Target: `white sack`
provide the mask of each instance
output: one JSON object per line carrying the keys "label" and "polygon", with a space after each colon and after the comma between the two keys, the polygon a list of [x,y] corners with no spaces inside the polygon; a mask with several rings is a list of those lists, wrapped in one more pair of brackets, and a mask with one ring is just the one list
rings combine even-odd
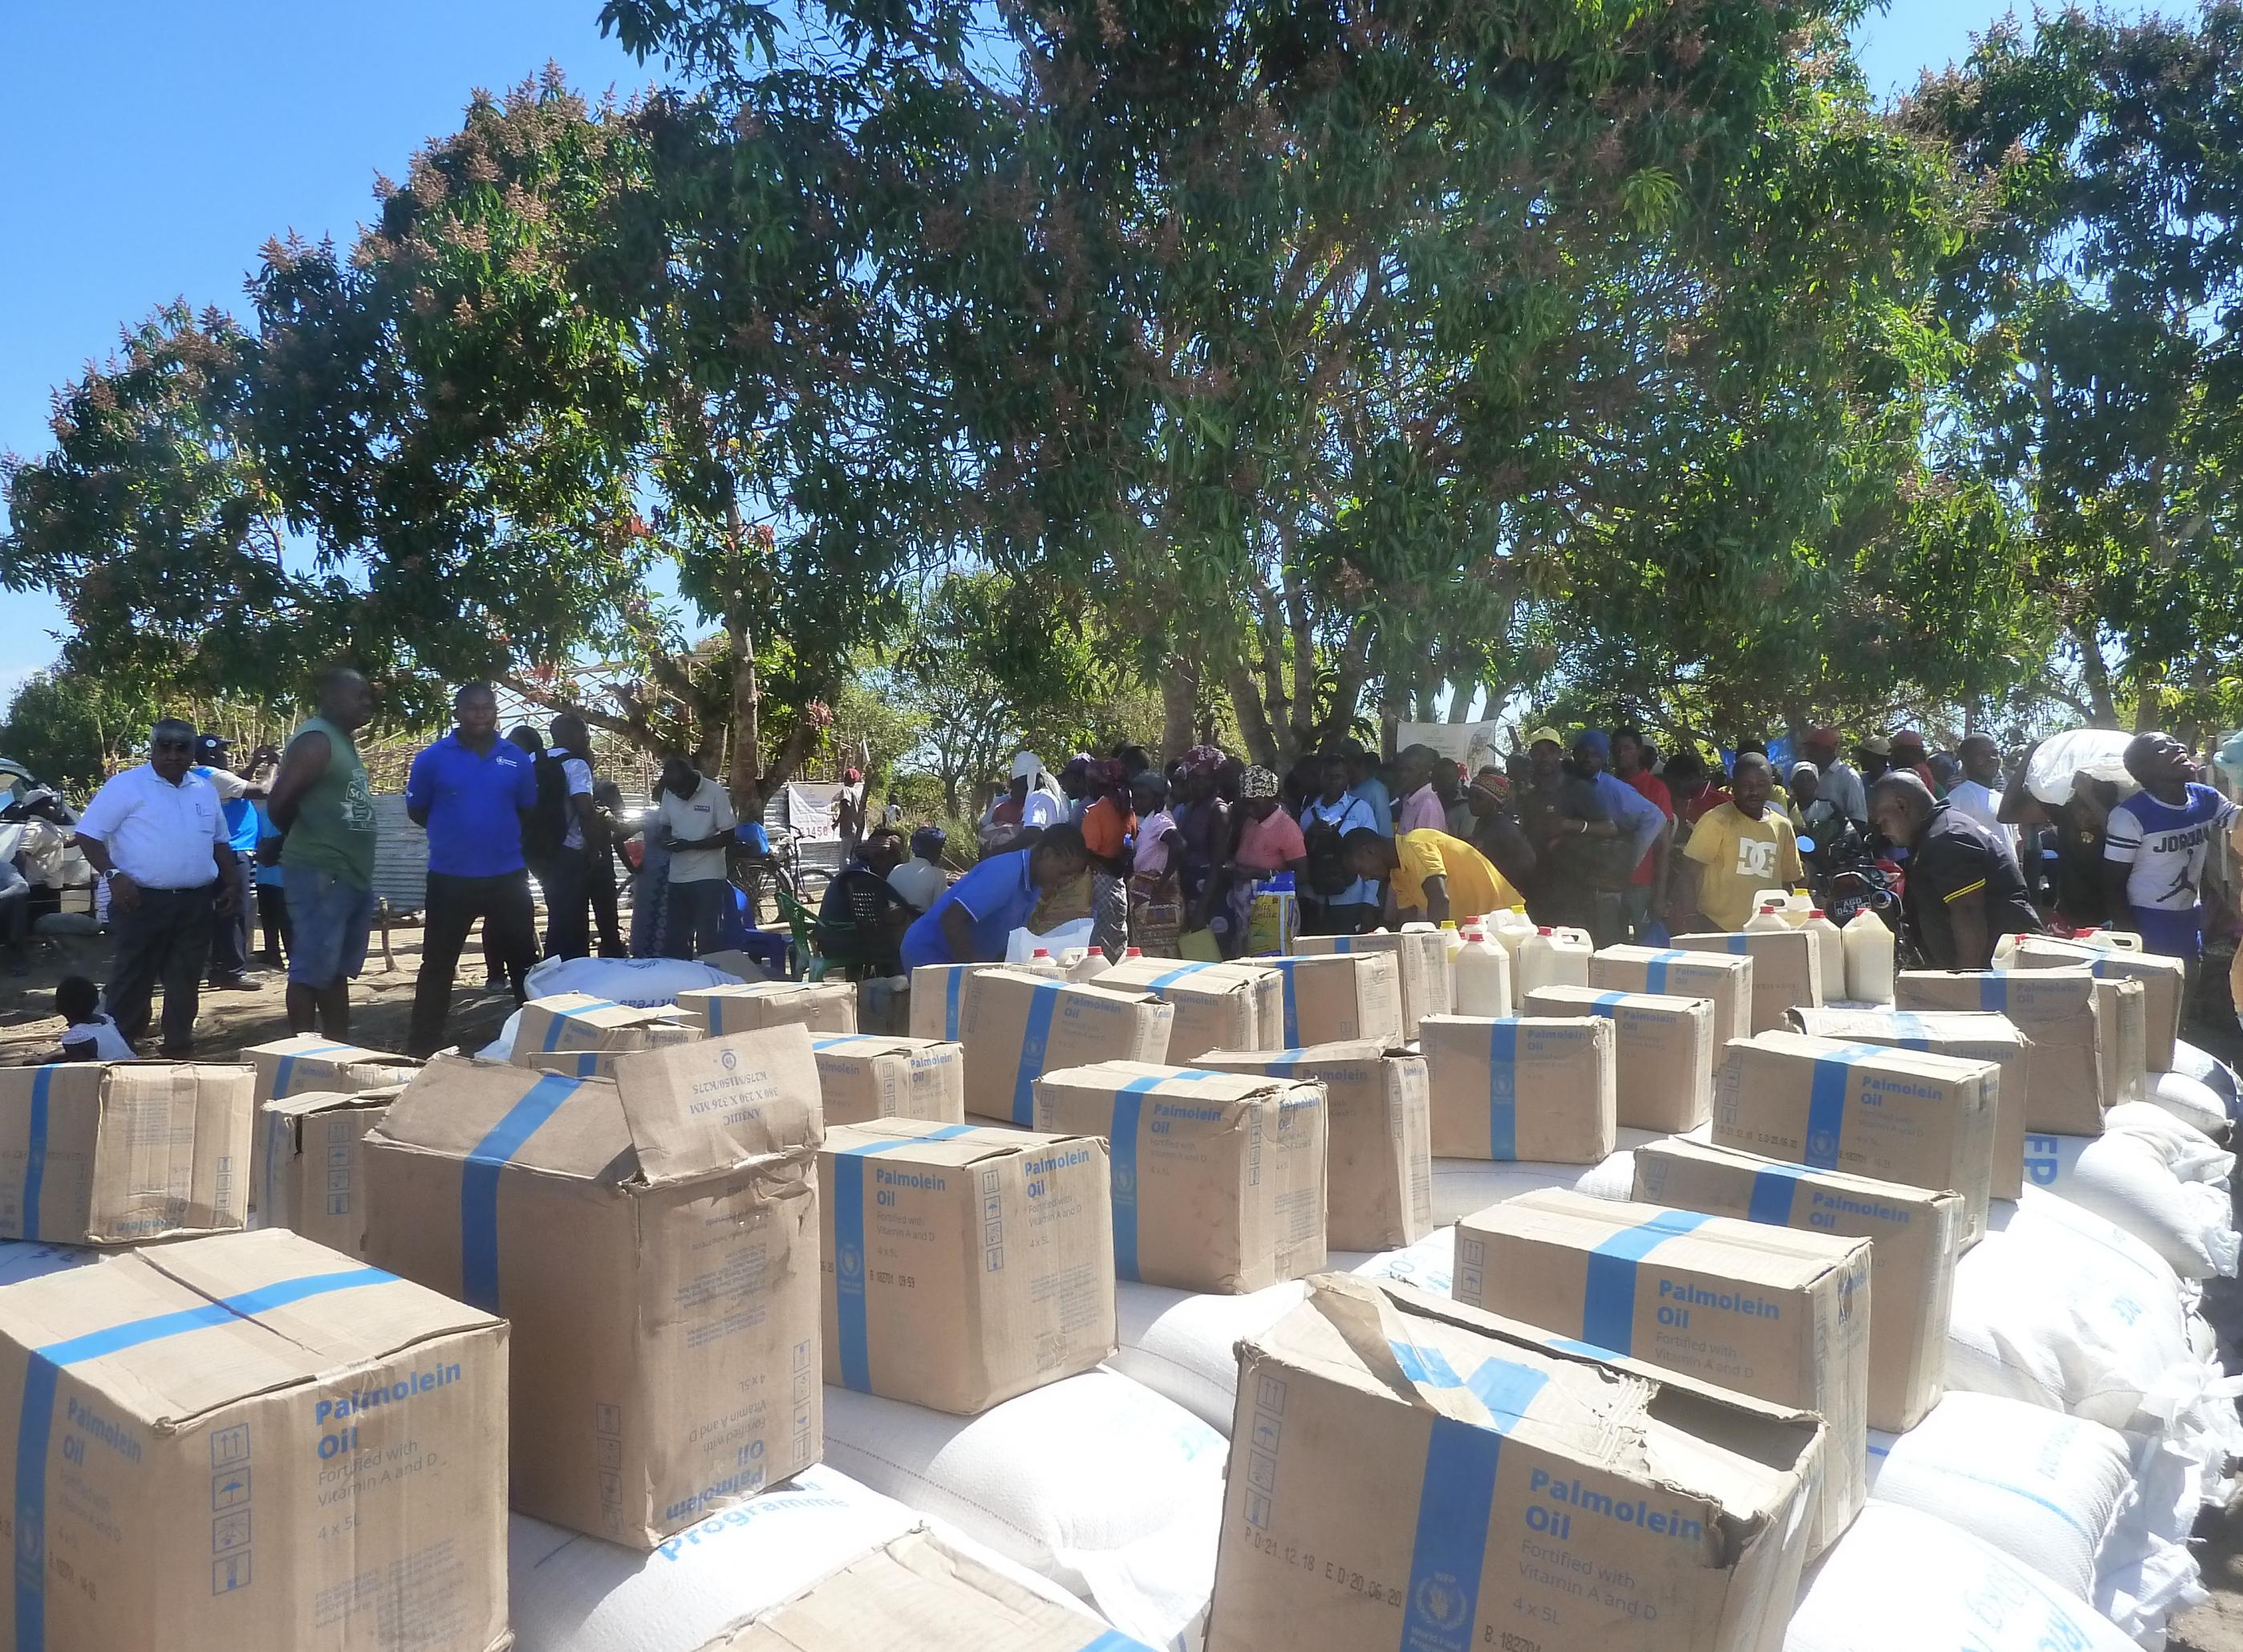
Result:
{"label": "white sack", "polygon": [[692,1652],[921,1523],[915,1512],[820,1465],[783,1487],[724,1510],[644,1554],[515,1514],[509,1516],[509,1595],[517,1652]]}
{"label": "white sack", "polygon": [[1496,1161],[1435,1157],[1431,1162],[1432,1217],[1437,1224],[1450,1224],[1491,1205],[1531,1191],[1560,1187],[1601,1198],[1627,1200],[1633,1184],[1633,1148],[1658,1133],[1622,1129],[1620,1149],[1596,1166],[1531,1161]]}
{"label": "white sack", "polygon": [[2199,1182],[2225,1187],[2231,1183],[2235,1156],[2206,1133],[2152,1102],[2125,1102],[2105,1111],[2105,1133],[2125,1133],[2156,1143],[2168,1167],[2184,1182]]}
{"label": "white sack", "polygon": [[1454,1226],[1442,1227],[1411,1246],[1372,1253],[1337,1252],[1330,1256],[1330,1266],[1365,1278],[1410,1285],[1440,1297],[1452,1296],[1456,1236]]}
{"label": "white sack", "polygon": [[1840,1540],[1809,1572],[1783,1643],[1785,1652],[2135,1652],[2135,1643],[2112,1623],[1977,1536],[1916,1509],[1872,1500]]}
{"label": "white sack", "polygon": [[701,962],[670,959],[619,959],[616,958],[547,959],[529,970],[525,984],[526,996],[535,998],[576,993],[638,1008],[674,1006],[679,993],[741,982],[741,977]]}
{"label": "white sack", "polygon": [[871,1487],[943,1521],[1086,1601],[1121,1631],[1157,1647],[1196,1647],[1212,1586],[1227,1452],[1223,1436],[1172,1401],[1114,1372],[1099,1370],[1067,1379],[1006,1402],[975,1418],[959,1417],[829,1386],[825,1390],[826,1460]]}
{"label": "white sack", "polygon": [[[2173,1170],[2172,1144],[2166,1138],[2121,1128],[2098,1137],[2028,1134],[2024,1143],[2026,1176],[2031,1185],[2100,1217],[2147,1244],[2185,1280],[2234,1275],[2242,1243],[2235,1229],[2231,1199],[2224,1185],[2184,1180]],[[2205,1170],[2217,1169],[2195,1154],[2188,1161]],[[2209,1139],[2190,1131],[2208,1148]]]}
{"label": "white sack", "polygon": [[2175,1040],[2173,1071],[2207,1085],[2226,1102],[2232,1103],[2238,1099],[2239,1085],[2236,1073],[2224,1062],[2199,1047],[2181,1040]]}
{"label": "white sack", "polygon": [[2177,1071],[2153,1075],[2145,1100],[2209,1136],[2225,1135],[2230,1123],[2226,1104],[2216,1091],[2199,1080]]}
{"label": "white sack", "polygon": [[2081,1602],[2092,1602],[2099,1555],[2133,1494],[2132,1450],[2125,1436],[2099,1424],[1998,1397],[1958,1392],[1948,1394],[1916,1427],[1902,1434],[1870,1430],[1868,1462],[1870,1496],[1948,1521],[2035,1569]]}
{"label": "white sack", "polygon": [[2189,1345],[2179,1278],[2155,1252],[2105,1221],[2030,1186],[2014,1208],[1996,1207],[1992,1219],[1999,1225],[1957,1262],[1949,1337],[1946,1381],[1949,1391],[1991,1393],[2149,1434],[2165,1433],[2177,1407],[2199,1399],[2208,1372]]}
{"label": "white sack", "polygon": [[1116,1285],[1118,1346],[1106,1365],[1175,1403],[1228,1439],[1233,1426],[1237,1372],[1236,1345],[1240,1339],[1261,1334],[1305,1299],[1306,1285],[1299,1281],[1284,1282],[1243,1295],[1201,1294],[1122,1280]]}

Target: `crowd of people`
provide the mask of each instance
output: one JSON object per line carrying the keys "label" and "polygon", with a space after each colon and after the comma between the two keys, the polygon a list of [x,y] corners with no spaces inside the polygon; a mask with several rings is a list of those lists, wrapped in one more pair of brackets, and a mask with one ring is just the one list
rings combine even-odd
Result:
{"label": "crowd of people", "polygon": [[[2192,960],[2201,953],[2205,873],[2213,846],[2237,830],[2236,806],[2204,781],[2187,747],[2162,732],[2137,736],[2125,752],[2132,788],[2082,773],[2065,804],[2042,806],[1984,736],[1935,754],[1912,730],[1842,740],[1834,727],[1809,729],[1780,776],[1765,745],[1746,740],[1725,755],[1680,741],[1665,752],[1640,728],[1532,729],[1508,761],[1472,772],[1423,745],[1385,759],[1352,741],[1275,772],[1205,744],[1160,765],[1142,745],[1074,757],[1054,772],[1023,752],[976,825],[978,860],[953,880],[942,830],[905,831],[894,799],[873,817],[858,771],[846,774],[834,806],[847,858],[818,912],[818,942],[829,959],[870,974],[1003,958],[1015,930],[1078,933],[1109,952],[1222,960],[1252,951],[1265,897],[1302,933],[1343,934],[1521,908],[1536,924],[1584,929],[1597,945],[1745,927],[1762,892],[1808,883],[1895,921],[1907,957],[1935,968],[1984,968],[2002,935],[2044,927],[2133,928],[2154,951]],[[200,990],[257,983],[250,968],[260,927],[266,964],[285,967],[290,1028],[344,1041],[375,914],[376,807],[356,741],[374,707],[365,678],[337,668],[316,682],[316,709],[279,752],[261,747],[237,767],[225,739],[168,718],[152,729],[147,762],[112,777],[85,807],[75,839],[105,885],[116,951],[98,1007],[83,1002],[91,983],[67,983],[80,1042],[142,1043],[161,988],[160,1053],[190,1054]],[[459,958],[478,922],[488,977],[520,998],[538,957],[704,955],[738,933],[742,862],[758,858],[724,787],[679,755],[664,763],[648,814],[625,819],[618,788],[597,774],[588,728],[568,714],[502,734],[495,691],[472,683],[454,696],[455,727],[411,759],[404,808],[428,834],[425,927],[407,1051],[427,1055],[444,1042]],[[623,879],[636,880],[628,936],[617,899]]]}

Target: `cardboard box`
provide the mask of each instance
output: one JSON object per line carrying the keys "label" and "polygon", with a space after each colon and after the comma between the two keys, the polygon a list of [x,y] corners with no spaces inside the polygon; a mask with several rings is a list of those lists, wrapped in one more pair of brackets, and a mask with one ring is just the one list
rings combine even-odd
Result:
{"label": "cardboard box", "polygon": [[958,1414],[976,1414],[1007,1399],[1097,1365],[1115,1346],[1113,1220],[1106,1144],[1094,1136],[1034,1134],[1013,1129],[892,1119],[831,1129],[818,1156],[827,1212],[824,1217],[823,1368],[826,1383]]}
{"label": "cardboard box", "polygon": [[1326,1264],[1325,1191],[1328,1133],[1323,1091],[1311,1082],[1118,1060],[1046,1073],[1034,1085],[1034,1126],[1041,1130],[1105,1137],[1111,1149],[1114,1271],[1120,1279],[1209,1293],[1242,1294],[1315,1272]]}
{"label": "cardboard box", "polygon": [[1586,1196],[1564,1189],[1525,1193],[1464,1218],[1457,1227],[1455,1299],[1542,1327],[1590,1345],[1822,1416],[1831,1426],[1820,1502],[1808,1545],[1811,1555],[1834,1543],[1867,1499],[1866,1449],[1870,1314],[1869,1241]]}
{"label": "cardboard box", "polygon": [[1109,1631],[1082,1608],[1060,1604],[947,1545],[932,1532],[919,1528],[898,1538],[701,1652],[1124,1652],[1141,1644]]}
{"label": "cardboard box", "polygon": [[2106,1035],[2091,972],[2084,967],[2001,973],[1902,970],[1897,976],[1896,1008],[1904,1011],[1975,1011],[2005,1015],[2030,1042],[2026,1068],[2025,1128],[2029,1131],[2078,1135],[2101,1135],[2103,1111],[2116,1100],[2106,1089],[2104,1049]]}
{"label": "cardboard box", "polygon": [[1756,977],[1755,960],[1749,955],[1627,946],[1603,948],[1591,956],[1589,985],[1595,989],[1706,998],[1714,1001],[1713,1046],[1708,1072],[1718,1071],[1726,1040],[1751,1035]]}
{"label": "cardboard box", "polygon": [[1821,1007],[1833,988],[1842,993],[1842,983],[1827,983],[1823,977],[1821,952],[1813,936],[1802,929],[1781,931],[1723,932],[1676,935],[1671,940],[1674,948],[1749,957],[1753,963],[1750,1032],[1782,1029],[1788,1015],[1793,1008]]}
{"label": "cardboard box", "polygon": [[1209,1049],[1274,1049],[1283,1025],[1283,978],[1277,971],[1255,965],[1140,959],[1127,960],[1095,978],[1095,984],[1112,989],[1128,988],[1148,992],[1172,1006],[1175,1012],[1167,1059],[1175,1064],[1188,1063]]}
{"label": "cardboard box", "polygon": [[528,1001],[521,1008],[509,1061],[515,1066],[575,1077],[612,1077],[616,1055],[691,1042],[706,1036],[703,1030],[665,1008],[628,1006],[581,994],[566,994]]}
{"label": "cardboard box", "polygon": [[966,981],[975,974],[1002,968],[1049,979],[1065,979],[1065,973],[1054,960],[1018,964],[981,963],[918,967],[910,973],[909,1029],[913,1036],[932,1040],[956,1041],[960,1037]]}
{"label": "cardboard box", "polygon": [[677,995],[678,1013],[714,1036],[786,1024],[801,1024],[815,1034],[850,1034],[858,1031],[858,995],[855,983],[845,981],[811,982],[759,981],[685,990]]}
{"label": "cardboard box", "polygon": [[1314,1280],[1303,1306],[1240,1346],[1241,1369],[1207,1652],[1366,1652],[1370,1649],[1643,1652],[1777,1652],[1800,1581],[1808,1507],[1829,1433],[1819,1419],[1650,1368],[1557,1349],[1529,1328],[1401,1286],[1330,1275]]}
{"label": "cardboard box", "polygon": [[314,1093],[288,1096],[266,1103],[259,1111],[252,1178],[259,1191],[256,1226],[284,1228],[354,1258],[363,1257],[366,1210],[363,1139],[402,1089],[402,1086],[353,1094]]}
{"label": "cardboard box", "polygon": [[351,1093],[406,1083],[422,1063],[412,1057],[333,1042],[317,1035],[299,1035],[246,1048],[241,1054],[255,1070],[254,1104],[259,1107],[274,1099],[307,1092]]}
{"label": "cardboard box", "polygon": [[2016,970],[2087,967],[2098,978],[2139,980],[2145,987],[2145,1065],[2150,1072],[2172,1071],[2174,1044],[2180,1034],[2186,998],[2186,966],[2183,961],[2150,953],[2117,951],[2051,936],[2021,936],[2011,968]]}
{"label": "cardboard box", "polygon": [[768,973],[762,961],[744,950],[727,949],[700,954],[696,961],[735,976],[746,982],[754,982],[768,979]]}
{"label": "cardboard box", "polygon": [[134,1244],[171,1235],[240,1230],[246,1221],[255,1075],[249,1067],[151,1062],[0,1068],[0,1238],[43,1240],[68,1244]]}
{"label": "cardboard box", "polygon": [[1166,1060],[1175,1010],[1142,990],[1088,985],[1002,969],[975,974],[966,981],[960,1038],[965,1048],[967,1109],[969,1115],[1026,1129],[1034,1123],[1034,1081],[1047,1072],[1117,1059],[1159,1063]]}
{"label": "cardboard box", "polygon": [[641,1549],[817,1461],[822,1445],[816,1147],[820,1136],[818,1087],[807,1033],[797,1025],[634,1054],[619,1062],[613,1082],[538,1074],[509,1065],[441,1057],[422,1070],[365,1140],[369,1197],[367,1253],[374,1263],[509,1319],[514,1344],[512,1507],[529,1515]]}
{"label": "cardboard box", "polygon": [[[1447,1013],[1448,997],[1445,950],[1438,934],[1381,932],[1347,935],[1302,935],[1295,937],[1292,951],[1296,957],[1380,955],[1392,959],[1396,968],[1402,1021],[1400,1038],[1415,1038],[1419,1022],[1426,1015]],[[1429,939],[1440,954],[1438,973],[1426,943]]]}
{"label": "cardboard box", "polygon": [[1926,1051],[1957,1059],[1994,1062],[2001,1071],[1996,1099],[1996,1126],[1990,1197],[2016,1200],[2023,1185],[2029,1042],[2004,1015],[1979,1012],[1904,1012],[1831,1008],[1795,1011],[1791,1018],[1795,1029],[1817,1037]]}
{"label": "cardboard box", "polygon": [[955,1124],[964,1120],[964,1050],[955,1042],[869,1034],[812,1036],[812,1044],[822,1090],[825,1122],[829,1125],[897,1117]]}
{"label": "cardboard box", "polygon": [[1330,1251],[1378,1251],[1412,1244],[1432,1231],[1430,1099],[1425,1062],[1421,1055],[1364,1040],[1282,1051],[1221,1050],[1202,1054],[1196,1064],[1213,1070],[1257,1074],[1323,1084],[1327,1114],[1326,1238]]}
{"label": "cardboard box", "polygon": [[508,1327],[497,1319],[281,1231],[208,1237],[108,1257],[91,1266],[17,1283],[0,1292],[0,1388],[19,1409],[17,1425],[0,1430],[0,1469],[13,1487],[13,1564],[0,1584],[10,1646],[80,1652],[369,1647],[398,1642],[388,1626],[410,1623],[426,1652],[484,1652],[512,1644],[508,1632],[506,1467]]}
{"label": "cardboard box", "polygon": [[1710,1115],[1712,1092],[1713,1001],[1708,999],[1553,986],[1527,993],[1521,1005],[1522,1015],[1550,1017],[1594,1015],[1612,1020],[1615,1028],[1616,1122],[1621,1127],[1672,1132],[1693,1129]]}
{"label": "cardboard box", "polygon": [[2095,987],[2098,1012],[2106,1031],[2102,1048],[2104,1086],[2113,1104],[2144,1099],[2146,1090],[2146,983],[2139,980],[2098,977]]}
{"label": "cardboard box", "polygon": [[1960,1196],[1826,1170],[1816,1170],[1700,1142],[1666,1138],[1635,1150],[1633,1197],[1642,1203],[1872,1241],[1871,1285],[1876,1310],[1869,1321],[1867,1418],[1869,1427],[1901,1433],[1913,1426],[1938,1402],[1943,1389],[1946,1340],[1964,1213]]}
{"label": "cardboard box", "polygon": [[1405,1042],[1398,959],[1383,953],[1263,958],[1258,961],[1279,971],[1283,983],[1280,1048],[1299,1048],[1306,1042],[1349,1042],[1366,1040],[1395,1046]]}
{"label": "cardboard box", "polygon": [[1999,1070],[1992,1062],[1778,1032],[1733,1042],[1717,1089],[1711,1138],[1715,1143],[1819,1170],[1838,1169],[1871,1178],[1959,1193],[1965,1203],[1964,1246],[1973,1244],[1986,1232]]}
{"label": "cardboard box", "polygon": [[1616,1141],[1616,1035],[1613,1021],[1599,1017],[1505,1018],[1430,1017],[1421,1027],[1420,1045],[1428,1067],[1432,1156],[1582,1163],[1599,1163],[1614,1150]]}

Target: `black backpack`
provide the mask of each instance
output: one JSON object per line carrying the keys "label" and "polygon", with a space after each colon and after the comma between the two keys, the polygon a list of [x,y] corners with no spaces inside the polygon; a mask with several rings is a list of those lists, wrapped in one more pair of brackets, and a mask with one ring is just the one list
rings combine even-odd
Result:
{"label": "black backpack", "polygon": [[569,827],[570,809],[567,778],[562,759],[545,752],[535,755],[535,802],[521,818],[523,849],[527,858],[549,858],[560,853],[564,847]]}
{"label": "black backpack", "polygon": [[1357,881],[1357,875],[1343,846],[1343,826],[1368,825],[1368,820],[1356,821],[1356,810],[1351,806],[1339,822],[1318,820],[1307,823],[1303,829],[1308,892],[1315,897],[1330,900],[1344,893]]}

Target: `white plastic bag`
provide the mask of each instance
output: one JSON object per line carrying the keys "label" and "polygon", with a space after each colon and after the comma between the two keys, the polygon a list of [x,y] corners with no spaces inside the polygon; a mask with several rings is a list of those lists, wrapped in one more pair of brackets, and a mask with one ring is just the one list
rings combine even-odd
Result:
{"label": "white plastic bag", "polygon": [[825,1390],[826,1459],[832,1467],[879,1492],[944,1521],[1086,1601],[1123,1633],[1160,1647],[1196,1647],[1212,1586],[1227,1452],[1223,1436],[1165,1398],[1114,1372],[1100,1370],[1063,1379],[967,1419],[831,1386]]}
{"label": "white plastic bag", "polygon": [[739,983],[741,977],[702,962],[670,959],[548,958],[532,968],[526,978],[525,993],[530,998],[578,993],[637,1008],[674,1005],[680,992]]}
{"label": "white plastic bag", "polygon": [[511,1061],[514,1045],[517,1036],[521,1013],[518,1008],[509,1015],[499,1033],[492,1042],[475,1053],[477,1059],[503,1062]]}
{"label": "white plastic bag", "polygon": [[2093,1601],[2098,1556],[2133,1493],[2132,1450],[2125,1436],[2099,1424],[1993,1395],[1950,1392],[1914,1428],[1903,1434],[1870,1431],[1868,1464],[1871,1497],[1949,1521],[2038,1571],[2082,1602]]}
{"label": "white plastic bag", "polygon": [[[2232,1202],[2224,1186],[2182,1179],[2172,1167],[2172,1143],[2166,1138],[2121,1128],[2094,1137],[2027,1134],[2024,1144],[2026,1174],[2031,1184],[2103,1217],[2151,1247],[2185,1280],[2234,1275],[2242,1243],[2234,1226]],[[2213,1169],[2199,1155],[2190,1159],[2200,1169]]]}
{"label": "white plastic bag", "polygon": [[1874,1500],[1809,1573],[1783,1642],[1785,1652],[2136,1652],[2134,1642],[2108,1620],[1976,1535],[1916,1509]]}
{"label": "white plastic bag", "polygon": [[2178,1072],[2153,1075],[2145,1100],[2210,1136],[2226,1135],[2229,1123],[2226,1106],[2215,1090],[2199,1080]]}
{"label": "white plastic bag", "polygon": [[1061,959],[1069,950],[1083,951],[1091,947],[1095,920],[1088,918],[1065,922],[1041,934],[1020,927],[1013,930],[1007,939],[1007,963],[1023,963],[1031,961],[1036,950],[1047,950],[1054,960]]}
{"label": "white plastic bag", "polygon": [[1542,1162],[1436,1158],[1431,1161],[1432,1212],[1435,1223],[1446,1225],[1493,1204],[1527,1192],[1560,1187],[1601,1198],[1625,1200],[1631,1196],[1633,1181],[1633,1148],[1656,1133],[1621,1129],[1620,1150],[1598,1164],[1590,1166]]}
{"label": "white plastic bag", "polygon": [[2086,1418],[2115,1428],[2165,1433],[2175,1403],[2200,1399],[2206,1370],[2188,1343],[2179,1279],[2156,1253],[2111,1224],[2030,1186],[2016,1206],[1993,1214],[1999,1226],[1957,1262],[1948,1343],[1946,1384],[1950,1391],[1992,1393]]}

